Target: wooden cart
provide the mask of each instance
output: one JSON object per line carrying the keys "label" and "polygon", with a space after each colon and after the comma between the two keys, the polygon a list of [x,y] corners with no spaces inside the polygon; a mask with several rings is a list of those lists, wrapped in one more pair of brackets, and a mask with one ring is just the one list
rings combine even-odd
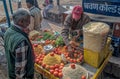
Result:
{"label": "wooden cart", "polygon": [[[98,79],[99,76],[108,62],[112,54],[112,52],[111,50],[108,54],[108,55],[102,64],[99,68],[95,68],[91,66],[86,63],[82,64],[82,68],[83,67],[88,71],[89,75],[89,79]],[[60,79],[56,77],[54,75],[50,74],[51,73],[41,67],[40,65],[36,64],[35,65],[35,69],[37,73],[41,74],[49,79]]]}

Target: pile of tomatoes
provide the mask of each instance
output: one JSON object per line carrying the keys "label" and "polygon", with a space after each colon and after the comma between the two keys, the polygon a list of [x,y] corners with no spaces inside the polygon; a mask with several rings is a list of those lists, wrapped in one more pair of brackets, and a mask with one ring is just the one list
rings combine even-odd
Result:
{"label": "pile of tomatoes", "polygon": [[62,78],[63,75],[62,70],[64,66],[64,63],[60,63],[62,64],[56,64],[52,66],[50,66],[49,72],[55,76],[56,77]]}
{"label": "pile of tomatoes", "polygon": [[[64,63],[57,64],[53,65],[49,65],[45,64],[42,62],[44,57],[45,57],[45,54],[40,54],[36,57],[35,62],[36,63],[42,67],[47,70],[56,77],[62,78],[63,75],[62,70],[64,66]],[[54,53],[52,52],[51,51],[50,56],[54,56]]]}
{"label": "pile of tomatoes", "polygon": [[73,58],[69,57],[69,53],[64,53],[65,56],[68,62],[73,63],[81,63],[83,60],[83,54],[81,52],[78,52],[73,54],[75,56],[71,57]]}
{"label": "pile of tomatoes", "polygon": [[[42,67],[43,68],[47,70],[56,77],[62,78],[63,75],[62,70],[64,66],[64,63],[57,64],[53,65],[49,65],[45,64],[42,62],[45,56],[45,53],[37,55],[36,56],[35,63],[36,63]],[[74,57],[73,58],[69,57],[69,52],[65,52],[61,51],[62,50],[58,47],[59,48],[55,48],[54,47],[53,52],[50,53],[50,56],[54,56],[55,54],[59,55],[64,54],[65,57],[70,64],[71,68],[74,69],[75,69],[75,63],[79,63],[82,62],[83,58],[83,54],[80,52],[76,52],[74,53]],[[65,45],[64,47],[66,49],[67,49]]]}

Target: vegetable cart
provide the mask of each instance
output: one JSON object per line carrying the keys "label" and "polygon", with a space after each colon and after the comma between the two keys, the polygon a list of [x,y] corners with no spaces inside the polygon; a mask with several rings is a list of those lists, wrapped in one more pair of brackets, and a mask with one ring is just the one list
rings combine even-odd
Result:
{"label": "vegetable cart", "polygon": [[[108,61],[112,54],[112,50],[105,50],[107,52],[104,60],[100,66],[99,68],[94,68],[96,67],[91,66],[84,62],[85,63],[79,64],[79,65],[86,69],[88,73],[88,78],[86,79],[98,79],[99,76],[108,62]],[[60,78],[56,77],[47,70],[40,65],[36,63],[35,64],[35,71],[40,74],[41,74],[49,79],[58,79]],[[107,44],[107,49],[108,49],[110,44],[110,40],[108,44],[109,44],[108,46]],[[67,65],[66,63],[65,65]],[[69,63],[68,62],[68,64],[69,64]]]}
{"label": "vegetable cart", "polygon": [[[95,68],[91,66],[90,66],[86,63],[82,64],[81,66],[85,68],[85,70],[86,68],[89,73],[89,77],[91,77],[88,79],[98,79],[99,76],[103,70],[107,63],[112,54],[112,51],[110,51],[108,55],[102,64],[99,68]],[[40,65],[36,64],[35,63],[35,68],[36,72],[37,72],[41,74],[49,79],[60,79],[56,77],[54,75],[50,74],[51,73],[41,67]]]}

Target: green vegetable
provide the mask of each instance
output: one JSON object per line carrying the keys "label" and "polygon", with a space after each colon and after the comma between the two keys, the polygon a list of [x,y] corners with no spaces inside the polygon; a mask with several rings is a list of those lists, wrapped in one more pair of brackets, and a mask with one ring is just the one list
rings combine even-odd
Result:
{"label": "green vegetable", "polygon": [[48,39],[53,40],[57,39],[56,38],[55,36],[52,36]]}
{"label": "green vegetable", "polygon": [[51,40],[55,40],[57,38],[55,36],[48,32],[44,32],[43,37],[42,39],[45,40],[50,39]]}
{"label": "green vegetable", "polygon": [[53,35],[47,32],[46,31],[43,35],[43,40],[46,40],[48,39]]}
{"label": "green vegetable", "polygon": [[37,38],[36,41],[41,41],[42,38]]}
{"label": "green vegetable", "polygon": [[63,46],[65,44],[63,40],[62,36],[60,36],[56,39],[55,44],[57,46]]}

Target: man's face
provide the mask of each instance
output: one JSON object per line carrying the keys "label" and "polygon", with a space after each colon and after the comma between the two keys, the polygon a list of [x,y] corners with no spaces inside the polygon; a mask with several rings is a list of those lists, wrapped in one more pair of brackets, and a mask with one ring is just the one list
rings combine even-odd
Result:
{"label": "man's face", "polygon": [[30,23],[30,16],[28,16],[24,21],[23,25],[24,27],[28,27]]}
{"label": "man's face", "polygon": [[29,7],[30,9],[31,5],[30,3],[26,3],[28,9]]}
{"label": "man's face", "polygon": [[26,20],[24,17],[24,19],[20,21],[20,26],[23,28],[27,28],[29,26],[30,22],[30,16],[27,16]]}
{"label": "man's face", "polygon": [[81,17],[81,16],[77,18],[74,18],[75,21],[78,21]]}
{"label": "man's face", "polygon": [[72,14],[72,18],[76,21],[77,21],[81,18],[81,14],[74,14],[76,13]]}

